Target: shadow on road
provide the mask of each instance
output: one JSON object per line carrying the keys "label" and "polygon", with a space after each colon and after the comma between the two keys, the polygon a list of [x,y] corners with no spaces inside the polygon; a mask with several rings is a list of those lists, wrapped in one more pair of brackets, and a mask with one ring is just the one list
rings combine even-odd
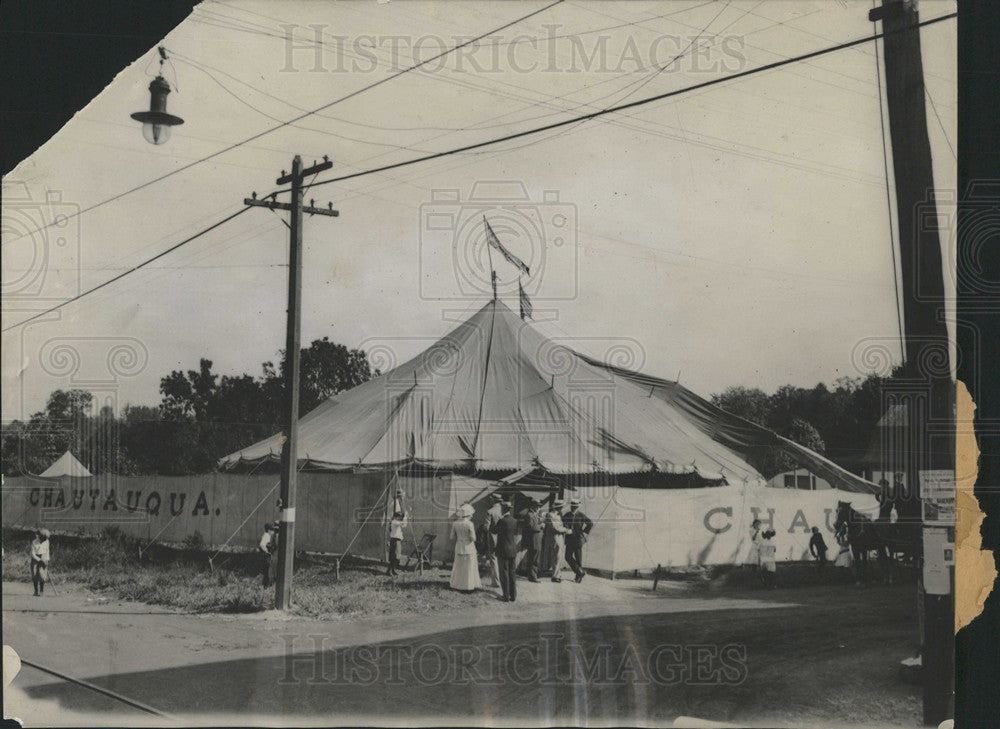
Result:
{"label": "shadow on road", "polygon": [[[254,713],[331,719],[446,720],[592,722],[666,722],[683,713],[723,721],[760,720],[799,726],[803,720],[849,722],[918,720],[919,691],[895,680],[895,662],[909,650],[915,615],[914,602],[887,590],[877,605],[854,593],[807,606],[623,615],[466,628],[438,632],[410,640],[334,648],[324,646],[324,635],[284,633],[285,656],[237,659],[178,668],[109,675],[87,680],[174,714],[214,715]],[[77,710],[98,710],[75,690],[59,683],[28,688],[32,698],[62,700]],[[782,717],[781,706],[795,712]]]}

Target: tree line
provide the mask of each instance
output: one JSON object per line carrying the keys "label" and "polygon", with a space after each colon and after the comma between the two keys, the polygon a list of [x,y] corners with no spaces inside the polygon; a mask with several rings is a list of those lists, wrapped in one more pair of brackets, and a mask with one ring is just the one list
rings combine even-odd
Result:
{"label": "tree line", "polygon": [[[836,380],[832,389],[821,382],[811,389],[786,385],[769,394],[757,388],[731,387],[711,398],[714,404],[734,414],[770,429],[827,457],[839,465],[856,473],[864,466],[864,457],[872,442],[876,426],[883,414],[883,388],[902,374],[898,368],[888,377],[874,375]],[[767,478],[792,469],[797,465],[789,456],[777,451],[765,453],[751,453],[747,460]]]}
{"label": "tree line", "polygon": [[[24,421],[15,420],[2,428],[2,470],[5,475],[39,474],[68,449],[94,474],[113,473],[124,475],[185,475],[212,472],[219,458],[282,430],[284,399],[284,352],[279,352],[279,365],[264,361],[261,375],[218,376],[210,359],[200,359],[198,370],[174,371],[160,380],[161,401],[158,406],[127,405],[118,416],[107,405],[95,413],[92,394],[84,390],[53,391],[43,409]],[[362,350],[348,348],[323,337],[301,350],[300,381],[300,415],[307,413],[329,397],[364,382],[379,374]]]}

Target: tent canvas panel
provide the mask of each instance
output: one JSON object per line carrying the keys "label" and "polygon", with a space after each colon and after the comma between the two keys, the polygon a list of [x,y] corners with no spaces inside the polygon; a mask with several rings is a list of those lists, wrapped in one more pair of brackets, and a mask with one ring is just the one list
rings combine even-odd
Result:
{"label": "tent canvas panel", "polygon": [[750,524],[755,516],[763,521],[763,528],[774,528],[778,561],[810,560],[808,545],[812,527],[817,526],[823,535],[832,558],[837,548],[833,530],[838,501],[849,501],[855,509],[872,515],[878,508],[873,496],[833,490],[811,491],[738,485],[709,488],[659,490],[651,489],[617,488],[610,492],[585,495],[581,507],[596,523],[584,552],[585,565],[599,569],[618,572],[653,569],[658,563],[664,567],[682,568],[706,565],[743,564],[750,549]]}
{"label": "tent canvas panel", "polygon": [[404,532],[403,555],[409,554],[425,533],[436,534],[433,549],[435,559],[439,560],[447,553],[452,519],[457,503],[453,508],[454,498],[452,491],[452,477],[450,472],[436,475],[418,476],[399,476],[396,481],[396,487],[403,491],[405,508],[409,513],[409,526]]}

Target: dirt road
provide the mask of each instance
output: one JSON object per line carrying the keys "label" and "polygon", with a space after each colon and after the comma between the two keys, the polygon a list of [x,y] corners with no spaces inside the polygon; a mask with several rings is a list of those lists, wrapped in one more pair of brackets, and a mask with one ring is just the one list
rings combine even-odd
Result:
{"label": "dirt road", "polygon": [[[495,610],[460,610],[425,616],[329,621],[290,619],[275,613],[236,616],[190,615],[143,605],[112,602],[65,584],[59,594],[33,598],[27,585],[4,582],[3,640],[25,658],[130,697],[189,722],[217,723],[239,714],[240,723],[294,718],[294,722],[348,723],[361,717],[463,724],[492,721],[621,722],[667,724],[680,714],[748,724],[802,726],[816,722],[918,725],[919,689],[899,684],[895,675],[897,661],[912,650],[916,630],[914,586],[855,588],[837,586],[730,594],[696,594],[671,584],[654,595],[636,585],[607,593],[611,599],[497,605]],[[101,695],[27,667],[14,682],[13,705],[29,726],[52,723],[52,711],[101,712],[104,724],[115,715],[128,724],[150,717]]]}

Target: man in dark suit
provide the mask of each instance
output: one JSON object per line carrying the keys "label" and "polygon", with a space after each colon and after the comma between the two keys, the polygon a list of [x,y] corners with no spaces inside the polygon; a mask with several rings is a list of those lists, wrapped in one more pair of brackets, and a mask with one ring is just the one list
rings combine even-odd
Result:
{"label": "man in dark suit", "polygon": [[525,561],[525,571],[530,582],[538,583],[538,563],[542,545],[543,524],[538,512],[538,502],[532,499],[528,504],[523,514],[523,524],[522,547],[526,552]]}
{"label": "man in dark suit", "polygon": [[593,526],[593,522],[579,509],[580,501],[577,497],[570,500],[570,510],[563,515],[563,524],[566,529],[565,539],[566,561],[576,575],[576,582],[581,583],[586,574],[582,567],[582,548]]}
{"label": "man in dark suit", "polygon": [[509,502],[502,502],[503,516],[491,527],[496,536],[495,556],[497,561],[503,600],[512,602],[516,600],[516,584],[515,571],[521,525],[511,512],[511,506]]}
{"label": "man in dark suit", "polygon": [[496,587],[500,586],[499,572],[495,554],[496,544],[496,537],[493,527],[502,517],[502,504],[503,498],[501,494],[495,492],[490,495],[490,507],[485,514],[480,528],[483,533],[483,555],[486,559],[489,567],[490,574]]}

